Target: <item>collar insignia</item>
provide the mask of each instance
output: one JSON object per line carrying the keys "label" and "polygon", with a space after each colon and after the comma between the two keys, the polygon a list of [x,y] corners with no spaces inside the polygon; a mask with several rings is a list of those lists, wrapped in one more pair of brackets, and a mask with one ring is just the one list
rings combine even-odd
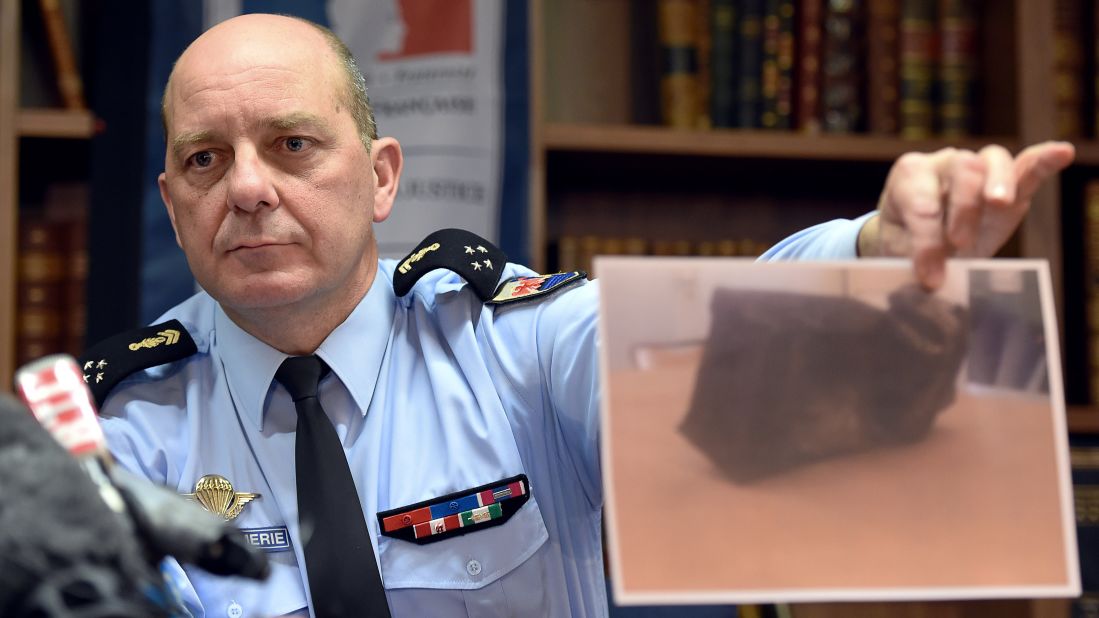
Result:
{"label": "collar insignia", "polygon": [[180,331],[173,329],[168,329],[157,332],[158,337],[148,337],[138,342],[130,343],[128,347],[131,351],[136,351],[142,348],[154,348],[162,344],[168,345],[172,345],[178,342],[180,338]]}
{"label": "collar insignia", "polygon": [[195,501],[207,511],[219,516],[228,521],[234,519],[239,516],[245,506],[252,501],[261,497],[259,493],[241,492],[236,492],[230,481],[223,476],[212,474],[201,477],[196,483],[192,493],[182,495]]}

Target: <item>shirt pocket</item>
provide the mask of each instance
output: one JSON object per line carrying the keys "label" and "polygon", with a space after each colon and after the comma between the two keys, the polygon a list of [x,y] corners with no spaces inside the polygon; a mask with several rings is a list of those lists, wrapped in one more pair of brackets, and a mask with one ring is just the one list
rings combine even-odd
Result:
{"label": "shirt pocket", "polygon": [[196,567],[185,567],[188,578],[203,606],[204,616],[208,618],[237,618],[278,616],[294,612],[307,606],[306,597],[298,565],[293,550],[266,554],[271,568],[269,577],[264,581],[260,581],[238,577],[225,577],[212,575]]}
{"label": "shirt pocket", "polygon": [[533,495],[504,523],[426,544],[384,536],[379,537],[379,554],[383,580],[394,615],[465,615],[478,617],[515,616],[541,616],[547,613],[544,579],[545,565],[540,550],[549,536],[536,500]]}

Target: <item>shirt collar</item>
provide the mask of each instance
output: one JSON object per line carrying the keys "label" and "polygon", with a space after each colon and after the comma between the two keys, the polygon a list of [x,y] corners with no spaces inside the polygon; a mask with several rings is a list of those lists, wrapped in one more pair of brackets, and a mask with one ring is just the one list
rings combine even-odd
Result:
{"label": "shirt collar", "polygon": [[[390,337],[395,309],[395,297],[388,280],[379,270],[369,291],[352,312],[322,343],[316,352],[331,368],[348,390],[363,415],[367,413]],[[215,342],[230,391],[239,410],[262,431],[265,411],[264,404],[273,386],[274,374],[288,355],[271,347],[243,330],[229,318],[219,304],[215,311]]]}

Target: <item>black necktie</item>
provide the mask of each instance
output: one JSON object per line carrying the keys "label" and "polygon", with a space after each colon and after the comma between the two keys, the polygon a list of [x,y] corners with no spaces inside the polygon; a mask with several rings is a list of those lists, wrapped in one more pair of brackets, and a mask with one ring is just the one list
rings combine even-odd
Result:
{"label": "black necktie", "polygon": [[296,473],[300,534],[307,570],[313,610],[317,618],[339,618],[352,616],[391,617],[377,566],[368,530],[351,473],[337,432],[321,406],[317,396],[319,382],[329,371],[329,367],[316,356],[288,357],[276,372],[275,379],[286,388],[294,401],[298,415],[296,434]]}

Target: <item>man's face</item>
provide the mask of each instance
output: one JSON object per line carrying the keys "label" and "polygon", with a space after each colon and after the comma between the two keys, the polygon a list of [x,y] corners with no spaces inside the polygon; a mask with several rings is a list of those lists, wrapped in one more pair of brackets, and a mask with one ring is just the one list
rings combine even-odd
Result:
{"label": "man's face", "polygon": [[384,219],[390,206],[386,198],[375,213],[376,176],[372,159],[359,138],[356,127],[342,96],[344,82],[323,39],[306,24],[289,24],[289,31],[231,32],[200,39],[178,62],[169,92],[167,151],[160,187],[179,242],[199,283],[231,313],[283,307],[315,307],[348,294],[361,296],[372,279],[377,262],[371,221]]}

